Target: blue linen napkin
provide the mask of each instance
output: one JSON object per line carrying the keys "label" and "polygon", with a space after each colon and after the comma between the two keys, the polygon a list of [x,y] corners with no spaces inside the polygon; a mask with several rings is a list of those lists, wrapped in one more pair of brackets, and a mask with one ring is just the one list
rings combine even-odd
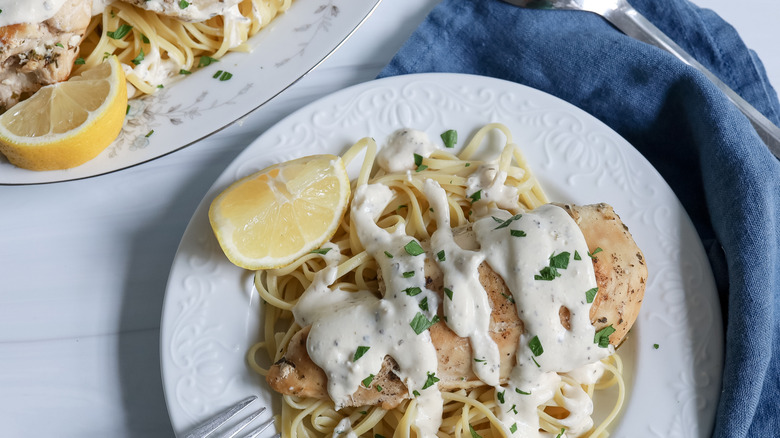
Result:
{"label": "blue linen napkin", "polygon": [[[744,116],[703,75],[659,49],[627,37],[594,14],[569,11],[525,10],[494,0],[443,0],[429,15],[379,76],[424,72],[457,72],[483,75],[514,81],[550,93],[579,107],[601,120],[633,144],[665,178],[686,208],[708,252],[720,294],[726,330],[726,357],[714,437],[767,437],[780,435],[780,219],[780,162],[768,151]],[[744,45],[736,31],[712,11],[701,9],[685,0],[631,0],[634,7],[776,124],[780,124],[780,103],[757,56]]]}

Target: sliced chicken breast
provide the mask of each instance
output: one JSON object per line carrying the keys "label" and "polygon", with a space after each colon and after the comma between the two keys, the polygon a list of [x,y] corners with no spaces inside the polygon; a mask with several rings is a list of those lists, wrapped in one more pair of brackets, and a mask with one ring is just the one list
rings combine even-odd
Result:
{"label": "sliced chicken breast", "polygon": [[[561,205],[578,224],[589,246],[599,289],[590,311],[591,322],[596,330],[612,325],[615,331],[610,337],[610,344],[617,347],[624,339],[637,317],[644,293],[647,271],[643,256],[626,227],[611,207],[605,204],[583,206]],[[505,297],[512,295],[504,280],[484,261],[478,268],[480,281],[487,293],[491,307],[490,335],[500,350],[500,382],[505,383],[515,363],[515,352],[524,329],[514,304]],[[273,365],[266,380],[274,390],[283,394],[322,399],[327,397],[327,375],[309,358],[306,348],[307,326],[291,339],[284,357]],[[437,351],[439,388],[446,391],[475,387],[483,384],[472,371],[472,353],[468,338],[459,337],[442,321],[430,327],[431,339]],[[359,388],[352,396],[350,406],[381,405],[385,409],[392,409],[409,396],[406,387],[393,371],[398,368],[392,357],[386,356],[380,373],[373,380],[370,388]],[[443,294],[443,276],[435,262],[425,260],[426,287],[438,293]],[[568,328],[568,311],[562,307],[560,314],[561,324]],[[381,392],[374,390],[377,384],[383,388]]]}

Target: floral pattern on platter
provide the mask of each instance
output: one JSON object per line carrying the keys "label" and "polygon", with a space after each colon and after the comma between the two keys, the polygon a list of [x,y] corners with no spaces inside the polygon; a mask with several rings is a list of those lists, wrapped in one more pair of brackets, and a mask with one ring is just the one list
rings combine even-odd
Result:
{"label": "floral pattern on platter", "polygon": [[[231,52],[217,62],[199,69],[155,94],[131,101],[126,123],[118,138],[99,156],[85,164],[72,169],[42,172],[35,172],[15,167],[0,155],[0,184],[18,185],[66,181],[101,175],[134,166],[168,154],[193,143],[240,119],[264,104],[302,77],[326,58],[369,16],[380,0],[295,0],[287,11],[276,18],[249,41],[250,53]],[[213,75],[220,70],[232,73],[231,80],[217,81]]]}
{"label": "floral pattern on platter", "polygon": [[[423,74],[384,79],[346,89],[312,104],[286,118],[249,146],[222,174],[198,208],[184,236],[171,272],[162,327],[163,371],[166,393],[176,391],[175,403],[169,398],[169,412],[177,432],[244,395],[259,394],[271,407],[275,396],[245,365],[244,354],[260,335],[246,327],[261,327],[258,300],[243,272],[230,264],[215,245],[205,216],[209,201],[228,184],[273,163],[315,153],[340,153],[361,137],[372,136],[380,145],[395,128],[408,127],[425,130],[433,140],[446,129],[457,129],[463,141],[482,125],[496,121],[507,124],[552,200],[580,203],[609,202],[622,216],[645,255],[651,275],[640,318],[626,346],[624,361],[630,371],[628,397],[621,422],[613,433],[617,436],[709,437],[713,422],[721,372],[722,336],[719,305],[709,264],[694,228],[673,192],[647,161],[623,139],[586,113],[540,91],[494,79],[456,74]],[[209,342],[194,350],[180,348],[196,341],[186,333],[208,333]],[[192,259],[209,261],[208,268],[191,266]],[[206,294],[201,291],[208,285],[220,294]],[[220,370],[208,376],[195,370]],[[185,313],[185,308],[200,312]]]}

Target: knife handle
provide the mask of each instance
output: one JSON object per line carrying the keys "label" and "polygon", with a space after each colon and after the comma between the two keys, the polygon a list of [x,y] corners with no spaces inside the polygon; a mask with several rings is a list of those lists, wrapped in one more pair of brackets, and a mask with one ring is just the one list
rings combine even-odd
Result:
{"label": "knife handle", "polygon": [[710,71],[679,46],[629,4],[625,1],[618,1],[618,7],[608,12],[603,15],[610,23],[627,35],[639,40],[656,46],[669,52],[685,63],[699,70],[724,93],[733,104],[749,119],[759,136],[776,157],[780,159],[780,129],[756,109]]}

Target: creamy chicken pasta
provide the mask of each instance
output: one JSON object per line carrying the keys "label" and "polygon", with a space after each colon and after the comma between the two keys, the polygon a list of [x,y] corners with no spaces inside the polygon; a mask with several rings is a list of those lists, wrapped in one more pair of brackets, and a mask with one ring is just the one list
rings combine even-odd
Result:
{"label": "creamy chicken pasta", "polygon": [[42,86],[66,80],[71,74],[95,66],[108,56],[114,54],[118,56],[125,70],[131,93],[152,93],[174,80],[185,76],[196,69],[212,62],[231,50],[247,51],[246,40],[291,5],[289,0],[0,0],[0,109],[1,113]]}
{"label": "creamy chicken pasta", "polygon": [[[642,300],[647,273],[643,255],[612,208],[605,204],[585,206],[550,204],[505,125],[486,125],[456,154],[456,131],[447,131],[433,142],[426,133],[410,129],[397,130],[379,151],[371,138],[361,140],[341,157],[348,163],[365,156],[352,190],[351,203],[338,231],[325,245],[286,267],[256,272],[255,285],[265,303],[264,339],[249,352],[249,362],[284,399],[280,419],[283,436],[549,437],[604,436],[622,405],[625,391],[620,358],[615,352],[634,322]],[[594,393],[611,392],[605,415],[594,418]],[[499,137],[506,140],[495,157],[484,158],[486,146]]]}

